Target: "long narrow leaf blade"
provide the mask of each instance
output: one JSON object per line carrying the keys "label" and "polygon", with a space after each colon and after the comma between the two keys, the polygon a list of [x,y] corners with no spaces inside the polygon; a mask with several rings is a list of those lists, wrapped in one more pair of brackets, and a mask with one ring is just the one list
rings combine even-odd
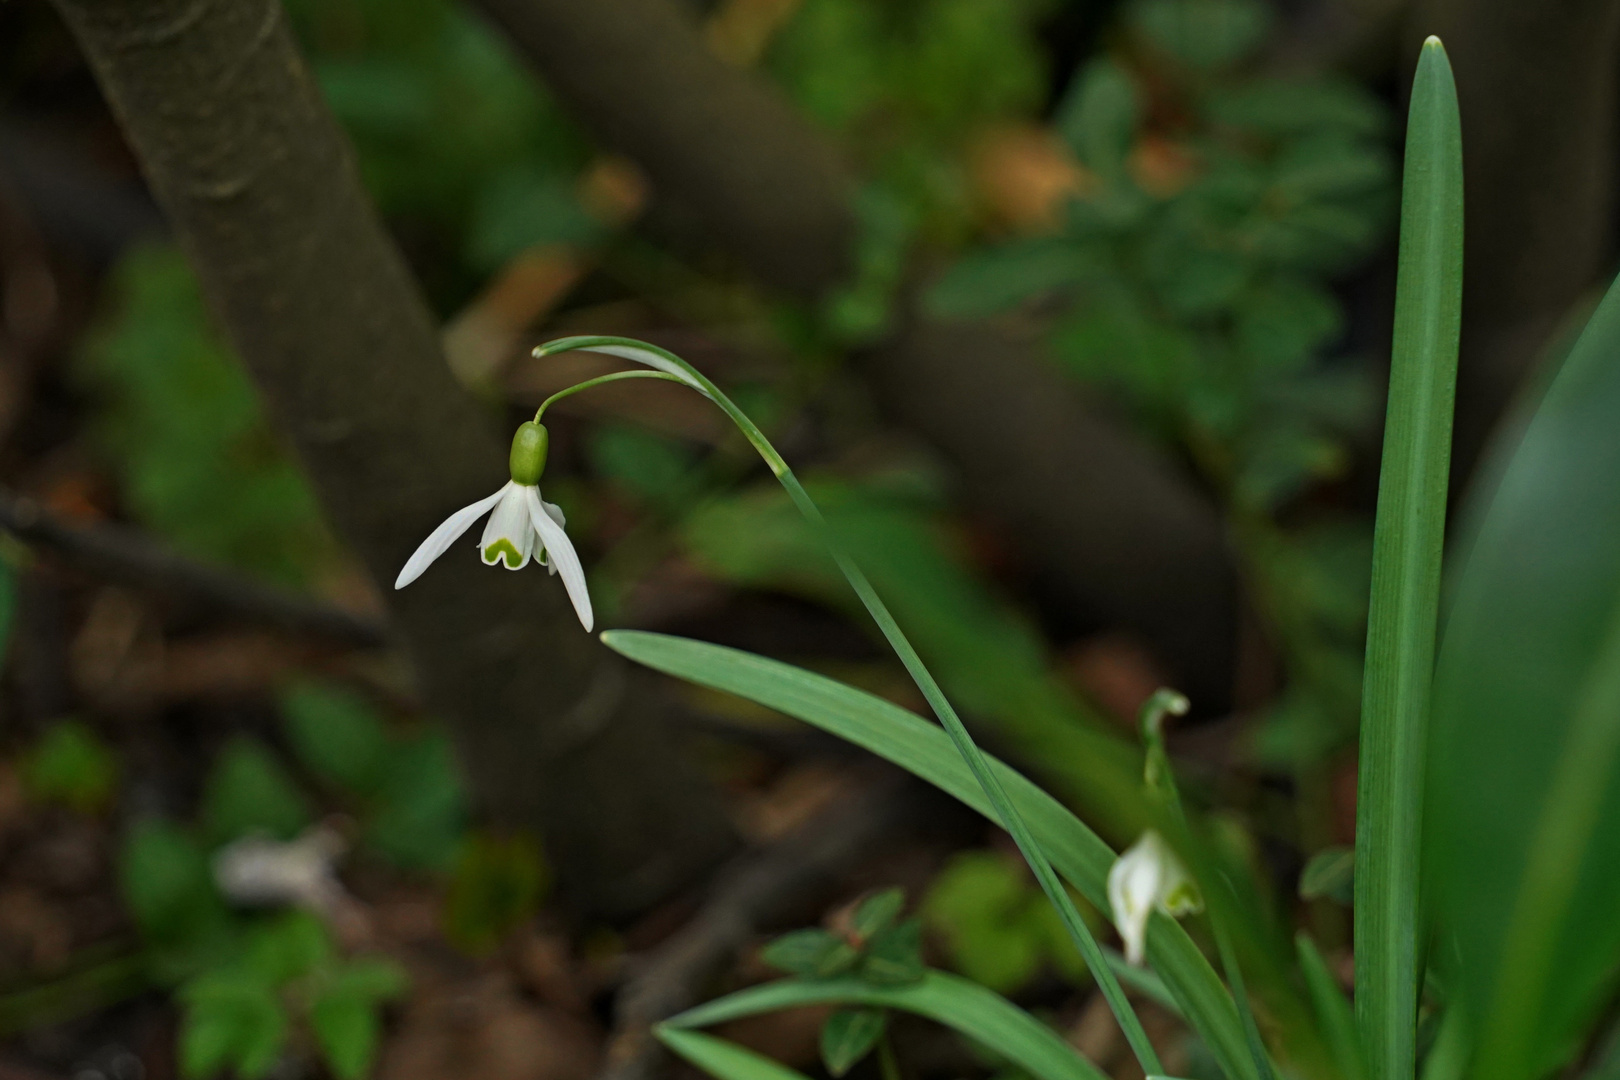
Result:
{"label": "long narrow leaf blade", "polygon": [[[802,720],[895,763],[995,821],[988,798],[943,730],[893,703],[799,668],[726,647],[660,634],[635,631],[612,631],[602,634],[602,641],[628,658],[656,670],[705,686],[734,694]],[[1231,1080],[1257,1080],[1240,1020],[1222,982],[1179,924],[1156,913],[1148,937],[1148,958]],[[1116,854],[1077,817],[1021,774],[993,758],[991,764],[1056,869],[1093,903],[1107,910],[1106,879]]]}
{"label": "long narrow leaf blade", "polygon": [[840,571],[882,633],[986,793],[994,809],[994,819],[1008,831],[1077,948],[1088,961],[1100,990],[1144,1071],[1151,1074],[1162,1071],[1157,1052],[1117,979],[1113,976],[1092,933],[1064,889],[1048,857],[1031,835],[1020,813],[1005,791],[947,696],[862,569],[854,562],[786,461],[744,411],[686,361],[649,343],[613,338],[573,338],[536,348],[537,358],[569,347],[604,352],[658,368],[707,394],[757,450],[808,523],[816,530]]}
{"label": "long narrow leaf blade", "polygon": [[1376,523],[1361,735],[1355,893],[1356,1008],[1371,1080],[1411,1080],[1415,1070],[1417,1003],[1417,909],[1424,753],[1435,647],[1461,304],[1462,214],[1462,150],[1456,93],[1448,58],[1437,38],[1424,45],[1414,82],[1407,137],[1394,336],[1388,408]]}
{"label": "long narrow leaf blade", "polygon": [[783,980],[745,989],[683,1013],[666,1022],[670,1028],[703,1027],[761,1013],[819,1004],[860,1005],[893,1008],[919,1015],[949,1027],[991,1049],[1040,1080],[1106,1080],[1104,1075],[1057,1034],[1023,1009],[975,982],[932,970],[918,983],[902,987],[882,988],[852,977],[823,980]]}
{"label": "long narrow leaf blade", "polygon": [[1296,939],[1300,967],[1312,1005],[1322,1026],[1343,1080],[1361,1080],[1363,1075],[1360,1046],[1352,1007],[1328,967],[1327,963],[1309,934],[1301,930]]}
{"label": "long narrow leaf blade", "polygon": [[694,1031],[660,1026],[657,1030],[658,1038],[673,1052],[719,1080],[809,1080],[803,1074],[735,1043]]}

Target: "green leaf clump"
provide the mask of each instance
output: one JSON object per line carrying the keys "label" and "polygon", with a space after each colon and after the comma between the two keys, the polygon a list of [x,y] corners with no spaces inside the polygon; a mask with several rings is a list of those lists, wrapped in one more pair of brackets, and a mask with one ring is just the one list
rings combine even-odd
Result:
{"label": "green leaf clump", "polygon": [[800,977],[821,979],[854,976],[879,986],[902,986],[919,980],[925,971],[921,951],[921,923],[916,919],[899,919],[905,903],[902,889],[885,889],[866,898],[851,912],[846,925],[838,929],[809,928],[791,932],[766,945],[760,958],[777,969]]}
{"label": "green leaf clump", "polygon": [[116,793],[120,769],[116,755],[87,725],[75,720],[64,720],[51,725],[21,762],[21,775],[27,793],[36,801],[63,805],[81,813],[94,813],[106,808]]}
{"label": "green leaf clump", "polygon": [[189,554],[229,564],[290,584],[304,583],[333,558],[336,549],[303,476],[263,420],[256,392],[210,319],[196,279],[178,250],[161,245],[131,249],[114,270],[108,309],[77,361],[76,374],[98,403],[96,433],[133,516]]}
{"label": "green leaf clump", "polygon": [[941,938],[955,967],[971,979],[999,992],[1008,993],[1024,987],[1048,962],[1070,980],[1084,980],[1087,968],[1060,921],[1022,865],[993,852],[974,851],[956,855],[935,880],[923,904],[924,920]]}
{"label": "green leaf clump", "polygon": [[183,1006],[180,1040],[181,1073],[190,1080],[199,1080],[230,1069],[246,1080],[256,1080],[271,1073],[293,1032],[306,1028],[333,1074],[341,1080],[360,1080],[369,1072],[379,1040],[381,1007],[404,992],[407,979],[396,963],[378,958],[338,958],[324,926],[312,914],[291,912],[256,922],[246,931],[232,959],[210,967],[182,984],[177,995]]}

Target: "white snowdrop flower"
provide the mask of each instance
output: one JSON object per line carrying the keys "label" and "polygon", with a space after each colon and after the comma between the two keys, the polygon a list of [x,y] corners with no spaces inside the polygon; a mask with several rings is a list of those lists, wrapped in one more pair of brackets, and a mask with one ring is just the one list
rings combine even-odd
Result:
{"label": "white snowdrop flower", "polygon": [[1157,832],[1149,830],[1114,862],[1108,877],[1108,895],[1115,925],[1124,943],[1128,962],[1137,966],[1143,964],[1148,922],[1154,909],[1174,917],[1202,910],[1202,900],[1195,884],[1170,847]]}
{"label": "white snowdrop flower", "polygon": [[485,565],[502,565],[511,570],[522,569],[533,557],[561,577],[578,616],[586,631],[593,629],[594,615],[581,563],[564,529],[566,521],[560,508],[541,499],[538,482],[544,468],[548,439],[545,427],[532,421],[521,424],[513,440],[510,458],[511,480],[494,494],[458,510],[437,527],[416,550],[399,573],[394,586],[398,590],[416,579],[487,511],[490,515],[478,544]]}
{"label": "white snowdrop flower", "polygon": [[346,847],[341,837],[329,827],[316,826],[292,841],[279,841],[259,834],[239,838],[218,851],[212,861],[213,877],[222,894],[233,903],[248,906],[296,905],[323,912],[334,907],[343,891],[334,871],[334,863]]}

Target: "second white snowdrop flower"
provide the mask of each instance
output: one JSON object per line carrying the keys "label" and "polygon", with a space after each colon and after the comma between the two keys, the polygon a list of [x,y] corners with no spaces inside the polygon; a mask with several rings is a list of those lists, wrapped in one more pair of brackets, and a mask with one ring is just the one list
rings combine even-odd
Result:
{"label": "second white snowdrop flower", "polygon": [[555,575],[560,575],[585,631],[593,629],[594,617],[582,566],[564,528],[566,519],[558,506],[541,500],[538,482],[544,470],[548,441],[547,429],[532,420],[520,426],[513,440],[510,456],[510,481],[495,493],[455,512],[435,529],[411,556],[394,582],[398,590],[416,579],[487,511],[490,515],[478,544],[483,562],[491,566],[502,565],[511,570],[519,570],[535,557]]}
{"label": "second white snowdrop flower", "polygon": [[1173,918],[1202,910],[1202,899],[1193,880],[1169,846],[1157,832],[1149,830],[1114,862],[1108,876],[1108,895],[1115,925],[1125,946],[1127,961],[1140,966],[1144,960],[1147,928],[1152,911],[1157,910]]}

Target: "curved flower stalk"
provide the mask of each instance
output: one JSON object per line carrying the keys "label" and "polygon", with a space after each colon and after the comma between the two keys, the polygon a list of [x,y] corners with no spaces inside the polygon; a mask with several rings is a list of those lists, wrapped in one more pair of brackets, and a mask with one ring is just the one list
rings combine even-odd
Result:
{"label": "curved flower stalk", "polygon": [[548,441],[546,429],[534,420],[520,426],[513,440],[509,463],[511,480],[498,491],[453,513],[426,538],[402,568],[394,584],[397,591],[414,581],[486,512],[490,515],[478,544],[483,562],[491,566],[501,565],[510,570],[523,569],[533,557],[561,578],[585,631],[593,629],[594,615],[581,563],[565,531],[566,520],[560,508],[541,499],[538,482],[544,468]]}
{"label": "curved flower stalk", "polygon": [[[1153,1047],[1101,949],[1052,866],[951,704],[861,569],[843,551],[818,508],[779,453],[747,415],[717,387],[688,362],[656,346],[632,339],[600,336],[582,336],[554,340],[533,350],[536,358],[574,350],[598,352],[636,362],[654,370],[603,376],[590,384],[636,375],[680,381],[708,397],[730,418],[771,469],[803,516],[809,521],[931,707],[991,803],[997,817],[1015,841],[1089,967],[1145,1073],[1151,1076],[1165,1072]],[[575,393],[588,383],[561,393]]]}

